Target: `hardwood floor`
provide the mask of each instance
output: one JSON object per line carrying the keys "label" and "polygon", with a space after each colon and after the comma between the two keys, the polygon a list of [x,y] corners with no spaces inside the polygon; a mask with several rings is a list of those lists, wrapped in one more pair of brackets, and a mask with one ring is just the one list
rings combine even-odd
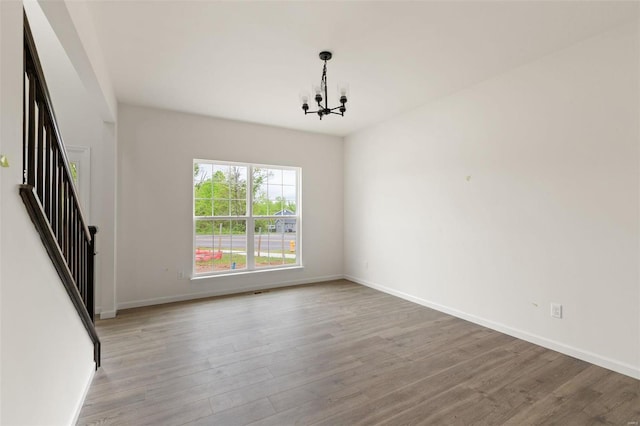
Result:
{"label": "hardwood floor", "polygon": [[503,425],[588,425],[592,424],[637,425],[640,420],[640,381],[347,281],[335,282],[122,311],[117,318],[98,322],[98,332],[102,340],[103,364],[95,377],[80,415],[79,424],[164,425],[357,425]]}

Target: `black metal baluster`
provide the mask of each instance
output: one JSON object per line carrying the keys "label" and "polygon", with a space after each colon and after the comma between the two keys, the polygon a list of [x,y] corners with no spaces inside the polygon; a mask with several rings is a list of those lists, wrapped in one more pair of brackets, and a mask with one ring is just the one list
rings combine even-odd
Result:
{"label": "black metal baluster", "polygon": [[[77,286],[77,262],[75,250],[75,242],[77,229],[76,226],[76,212],[72,196],[70,198],[70,231],[69,248],[69,252],[72,274]],[[70,188],[73,184],[69,182]]]}
{"label": "black metal baluster", "polygon": [[58,243],[61,250],[64,246],[64,229],[63,225],[64,217],[64,201],[66,194],[64,183],[60,153],[58,148],[57,162],[58,178],[58,186],[59,190],[58,203],[57,218],[58,226],[57,224],[58,234]]}
{"label": "black metal baluster", "polygon": [[29,56],[26,43],[23,48],[23,170],[23,175],[22,179],[23,183],[27,183],[27,178],[26,173],[27,169],[28,149],[28,142],[27,142],[30,117],[29,114],[29,109],[28,100],[30,96],[29,93],[29,89],[30,85],[29,78],[27,71],[27,63]]}
{"label": "black metal baluster", "polygon": [[51,207],[52,183],[52,162],[51,158],[52,144],[52,126],[47,118],[46,129],[45,154],[45,166],[44,175],[45,179],[44,190],[44,204],[45,212],[50,223],[52,216]]}
{"label": "black metal baluster", "polygon": [[56,145],[57,144],[53,144],[51,153],[52,157],[52,182],[51,205],[51,214],[50,223],[55,237],[59,242],[58,215],[58,207],[60,194],[59,187],[59,178],[58,155]]}
{"label": "black metal baluster", "polygon": [[90,238],[88,249],[87,268],[87,280],[88,284],[87,297],[87,304],[86,304],[89,315],[94,320],[95,312],[95,300],[94,291],[95,287],[94,266],[95,246],[95,242],[96,234],[98,230],[95,226],[89,226]]}
{"label": "black metal baluster", "polygon": [[35,99],[36,91],[36,81],[34,76],[31,72],[29,75],[29,102],[28,100],[29,110],[28,132],[27,139],[27,183],[35,188],[35,153],[36,149],[35,144],[35,109],[36,103]]}
{"label": "black metal baluster", "polygon": [[45,107],[42,102],[38,102],[38,112],[36,158],[37,160],[36,171],[36,191],[41,202],[43,199],[43,178],[44,160],[44,156],[45,120]]}

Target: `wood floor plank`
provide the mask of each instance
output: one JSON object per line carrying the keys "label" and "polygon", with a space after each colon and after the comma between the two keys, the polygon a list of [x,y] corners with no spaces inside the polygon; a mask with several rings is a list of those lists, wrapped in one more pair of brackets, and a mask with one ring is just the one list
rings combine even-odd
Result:
{"label": "wood floor plank", "polygon": [[384,421],[383,424],[455,424],[461,419],[480,418],[498,408],[502,401],[496,401],[486,396],[492,389],[513,378],[525,374],[537,367],[536,362],[540,359],[539,355],[545,349],[534,347],[524,347],[524,351],[503,364],[485,372],[479,372],[471,378],[456,386],[451,387],[421,404],[416,405]]}
{"label": "wood floor plank", "polygon": [[[585,408],[583,411],[588,417],[590,422],[596,424],[625,424],[633,423],[634,419],[640,419],[640,403],[632,404],[640,398],[640,381],[627,377],[622,377],[612,372],[608,372],[608,375],[597,383],[593,385],[593,388],[601,393],[601,397]],[[592,365],[591,368],[599,368]]]}
{"label": "wood floor plank", "polygon": [[529,421],[540,424],[550,424],[554,423],[561,424],[570,422],[577,413],[581,413],[601,397],[602,393],[597,390],[595,385],[611,373],[604,369],[584,363],[586,367],[577,374],[570,377],[562,384],[545,396],[541,398],[527,408],[508,420],[506,424],[514,425],[521,424],[525,421]]}
{"label": "wood floor plank", "polygon": [[214,412],[227,409],[255,401],[283,391],[297,387],[305,383],[311,382],[325,376],[334,374],[338,371],[344,371],[362,365],[358,360],[346,358],[338,362],[330,363],[317,366],[310,365],[306,370],[299,370],[284,376],[275,377],[264,381],[257,386],[249,386],[211,397],[210,399]]}
{"label": "wood floor plank", "polygon": [[174,406],[170,408],[160,407],[152,413],[147,414],[143,419],[136,419],[136,424],[153,426],[158,425],[182,425],[188,422],[206,417],[211,414],[211,409],[207,399],[203,399],[187,403],[183,405]]}
{"label": "wood floor plank", "polygon": [[[388,385],[382,388],[378,387],[372,392],[366,389],[365,394],[369,396],[371,401],[343,412],[336,416],[324,419],[320,424],[326,425],[339,424],[375,424],[386,420],[417,405],[424,403],[461,383],[465,382],[480,374],[492,371],[499,368],[513,357],[513,353],[504,345],[467,360],[457,363],[434,374],[422,368],[412,369],[410,375],[395,375],[389,378]],[[515,345],[519,342],[512,342],[508,345]],[[400,380],[393,380],[400,376]]]}
{"label": "wood floor plank", "polygon": [[263,398],[250,403],[201,418],[196,421],[187,423],[187,425],[200,426],[210,426],[214,425],[235,426],[245,425],[270,416],[275,413],[273,408],[267,398]]}
{"label": "wood floor plank", "polygon": [[117,318],[96,323],[103,345],[103,365],[95,375],[77,424],[124,425],[310,425],[477,425],[600,424],[625,425],[640,421],[640,381],[610,371],[345,280],[332,282],[134,309],[120,312]]}
{"label": "wood floor plank", "polygon": [[391,371],[400,367],[404,360],[392,354],[378,351],[359,358],[361,365],[353,368],[335,372],[318,380],[312,381],[276,394],[272,394],[269,398],[275,409],[279,412],[288,410],[313,399],[326,398],[336,400],[363,393],[376,377],[384,377]]}

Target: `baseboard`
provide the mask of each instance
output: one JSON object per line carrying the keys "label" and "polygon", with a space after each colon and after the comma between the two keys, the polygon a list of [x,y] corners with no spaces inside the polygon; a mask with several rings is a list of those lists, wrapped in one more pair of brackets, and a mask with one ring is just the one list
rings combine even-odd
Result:
{"label": "baseboard", "polygon": [[81,398],[78,403],[75,412],[73,419],[72,425],[76,425],[77,423],[83,406],[89,391],[94,377],[96,369],[95,367],[95,363],[93,363],[93,367],[91,368],[91,372],[88,380],[83,391]]}
{"label": "baseboard", "polygon": [[[342,279],[345,277],[342,275],[329,275],[298,280],[284,281],[274,284],[264,285],[264,284],[240,286],[233,289],[219,290],[215,290],[197,293],[190,293],[186,294],[154,298],[118,303],[117,310],[127,309],[148,306],[177,302],[204,298],[243,293],[251,291],[257,291],[297,285],[311,284]],[[104,313],[101,313],[101,319],[104,319]],[[115,317],[115,310],[113,314]]]}
{"label": "baseboard", "polygon": [[631,377],[636,379],[640,379],[640,368],[629,364],[624,363],[584,350],[570,346],[560,342],[527,332],[493,321],[470,314],[396,290],[353,276],[345,275],[343,278],[366,286],[439,311],[474,323],[555,351],[580,359],[599,366]]}
{"label": "baseboard", "polygon": [[106,319],[115,318],[116,317],[117,311],[115,310],[111,310],[113,311],[101,311],[100,314],[100,319],[102,320]]}

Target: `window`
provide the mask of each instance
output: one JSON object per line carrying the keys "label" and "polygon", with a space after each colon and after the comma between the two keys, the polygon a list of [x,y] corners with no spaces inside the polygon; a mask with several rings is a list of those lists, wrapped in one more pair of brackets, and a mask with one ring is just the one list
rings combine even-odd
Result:
{"label": "window", "polygon": [[299,198],[301,168],[224,162],[220,161],[193,160],[193,211],[194,215],[193,256],[193,274],[198,276],[273,269],[300,265],[300,243],[301,215]]}
{"label": "window", "polygon": [[88,215],[90,215],[90,188],[91,184],[90,180],[91,176],[90,149],[89,147],[81,147],[67,146],[66,150],[73,182],[76,186],[77,194],[79,197],[84,212]]}

